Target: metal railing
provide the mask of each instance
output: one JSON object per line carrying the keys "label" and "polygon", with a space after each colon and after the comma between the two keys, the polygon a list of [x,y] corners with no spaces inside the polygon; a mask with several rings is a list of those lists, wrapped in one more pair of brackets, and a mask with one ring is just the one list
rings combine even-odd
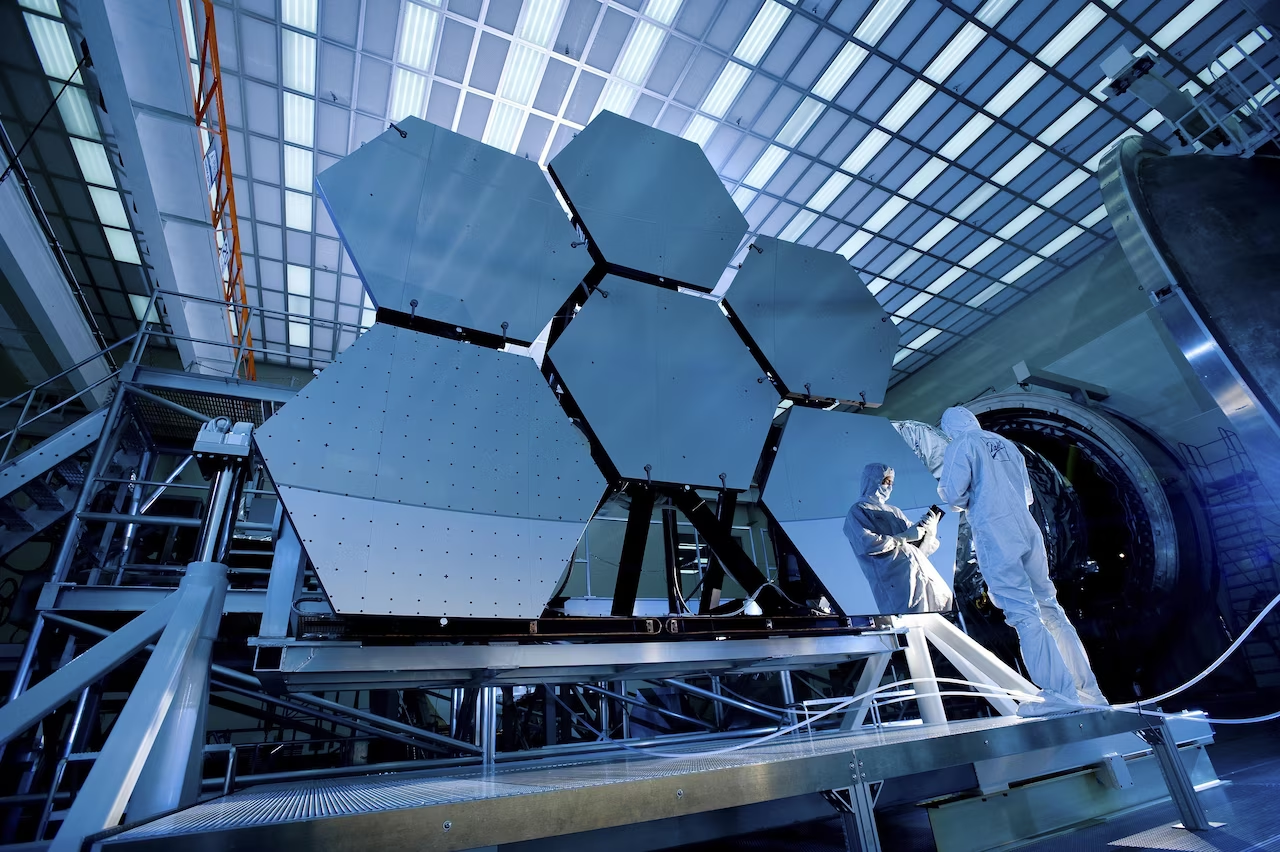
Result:
{"label": "metal railing", "polygon": [[[161,312],[161,302],[166,299],[240,309],[239,303],[168,290],[159,289],[153,293],[145,311],[142,328],[20,394],[0,404],[0,413],[18,409],[16,423],[0,436],[0,466],[14,458],[24,435],[44,439],[46,430],[33,434],[33,425],[56,412],[66,412],[70,406],[103,387],[115,393],[122,370],[116,364],[112,354],[128,346],[127,364],[141,364],[147,356],[149,347],[161,347],[169,351],[184,342],[228,349],[232,376],[238,375],[250,345],[243,336],[233,340],[219,340],[176,334]],[[279,319],[285,322],[304,320],[314,325],[333,328],[334,344],[330,349],[330,357],[317,356],[313,349],[305,356],[293,351],[254,346],[252,352],[261,358],[305,359],[308,364],[327,365],[338,356],[342,331],[351,332],[354,340],[364,329],[360,324],[325,319],[262,307],[246,306],[247,314]],[[65,390],[70,375],[100,360],[107,370],[103,376],[63,396],[48,407],[37,402],[56,391]],[[98,405],[86,404],[81,416],[91,413]]]}

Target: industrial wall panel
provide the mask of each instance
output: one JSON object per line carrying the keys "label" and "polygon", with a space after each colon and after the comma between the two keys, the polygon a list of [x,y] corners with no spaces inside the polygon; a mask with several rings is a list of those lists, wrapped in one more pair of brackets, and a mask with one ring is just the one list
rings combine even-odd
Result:
{"label": "industrial wall panel", "polygon": [[698,145],[607,111],[601,113],[550,161],[549,168],[600,252],[608,262],[708,290],[714,288],[747,229],[746,222]]}
{"label": "industrial wall panel", "polygon": [[[845,516],[859,498],[862,467],[873,462],[885,463],[895,469],[895,482],[889,503],[901,509],[911,523],[919,519],[938,500],[936,480],[886,418],[792,406],[762,499],[846,614],[878,614],[874,596],[843,531]],[[953,581],[959,520],[956,513],[949,513],[938,526],[939,547],[929,559],[950,587]]]}
{"label": "industrial wall panel", "polygon": [[767,237],[756,237],[725,299],[790,393],[832,398],[850,402],[882,403],[898,339],[898,330],[846,260],[840,255]]}
{"label": "industrial wall panel", "polygon": [[586,249],[570,247],[576,236],[537,163],[501,151],[410,116],[399,123],[400,132],[391,128],[323,172],[316,181],[332,219],[376,305],[527,343],[532,341],[574,290],[592,264]]}
{"label": "industrial wall panel", "polygon": [[539,615],[606,487],[592,459],[587,439],[565,415],[533,359],[377,323],[256,433],[257,444],[325,589],[338,612],[406,615],[516,617]]}
{"label": "industrial wall panel", "polygon": [[779,399],[776,392],[714,301],[609,275],[547,352],[550,359],[622,477],[712,487],[726,486],[733,489],[748,489]]}

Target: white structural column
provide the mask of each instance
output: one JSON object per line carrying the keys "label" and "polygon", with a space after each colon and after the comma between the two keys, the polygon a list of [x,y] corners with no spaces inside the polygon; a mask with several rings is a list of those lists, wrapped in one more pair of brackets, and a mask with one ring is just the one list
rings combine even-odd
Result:
{"label": "white structural column", "polygon": [[[175,700],[193,675],[202,667],[207,687],[208,665],[208,645],[203,643],[213,611],[220,612],[227,585],[225,566],[217,563],[192,563],[176,594],[176,609],[121,714],[50,847],[53,852],[79,850],[85,837],[118,824]],[[166,748],[182,739],[177,728],[164,739]],[[198,648],[205,646],[203,663],[200,667]],[[184,706],[188,696],[179,699],[179,708]]]}
{"label": "white structural column", "polygon": [[151,817],[197,801],[201,785],[212,646],[217,635],[227,588],[226,567],[219,563],[206,562],[189,564],[186,576],[203,585],[208,584],[210,591],[197,641],[189,658],[184,662],[177,689],[129,803],[128,816],[130,821]]}

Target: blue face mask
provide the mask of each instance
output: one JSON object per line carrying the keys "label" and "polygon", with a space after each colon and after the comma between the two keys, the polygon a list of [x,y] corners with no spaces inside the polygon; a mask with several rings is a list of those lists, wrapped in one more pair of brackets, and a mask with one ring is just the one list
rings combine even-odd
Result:
{"label": "blue face mask", "polygon": [[884,484],[883,483],[876,489],[876,497],[879,502],[887,502],[892,490],[892,483]]}

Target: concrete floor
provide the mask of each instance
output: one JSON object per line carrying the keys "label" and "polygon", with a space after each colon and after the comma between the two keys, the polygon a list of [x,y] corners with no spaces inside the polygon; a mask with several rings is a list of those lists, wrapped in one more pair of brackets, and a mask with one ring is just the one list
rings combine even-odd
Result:
{"label": "concrete floor", "polygon": [[[1175,807],[1167,800],[1103,821],[1087,823],[1067,832],[1003,848],[1035,852],[1083,852],[1087,850],[1112,850],[1124,852],[1280,852],[1280,724],[1220,728],[1209,751],[1220,778],[1228,783],[1199,794],[1211,821],[1226,823],[1223,827],[1200,835],[1171,828],[1178,820]],[[834,818],[787,829],[712,843],[681,847],[679,852],[727,852],[731,850],[757,850],[771,852],[843,852],[845,847],[839,821]],[[908,806],[877,815],[884,852],[936,852],[925,810]]]}

